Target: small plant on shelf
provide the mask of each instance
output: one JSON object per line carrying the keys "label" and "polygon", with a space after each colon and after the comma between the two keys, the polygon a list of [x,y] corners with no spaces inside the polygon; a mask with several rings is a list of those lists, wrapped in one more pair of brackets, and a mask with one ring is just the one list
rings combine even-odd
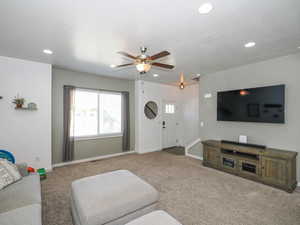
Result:
{"label": "small plant on shelf", "polygon": [[12,103],[16,105],[16,108],[22,108],[25,102],[25,99],[24,98],[20,98],[18,94],[13,100],[13,102]]}

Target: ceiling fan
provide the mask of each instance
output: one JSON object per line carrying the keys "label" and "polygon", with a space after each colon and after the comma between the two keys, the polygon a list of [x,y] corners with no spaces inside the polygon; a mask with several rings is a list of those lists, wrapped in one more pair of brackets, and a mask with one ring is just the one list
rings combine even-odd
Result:
{"label": "ceiling fan", "polygon": [[185,82],[184,73],[182,72],[181,71],[180,76],[179,82],[175,83],[177,87],[178,86],[180,89],[184,89],[187,85],[195,84],[194,83],[198,82],[200,78],[200,74],[199,74],[192,78],[192,81],[187,82],[186,80]]}
{"label": "ceiling fan", "polygon": [[167,51],[163,51],[152,56],[146,55],[147,49],[146,47],[142,47],[140,48],[141,52],[141,55],[135,56],[132,55],[122,51],[118,52],[117,53],[127,57],[134,60],[132,63],[131,63],[120,65],[113,66],[113,68],[118,68],[135,65],[140,74],[144,74],[148,72],[151,68],[152,66],[159,67],[166,69],[173,69],[174,67],[173,65],[165,64],[157,62],[153,62],[156,60],[164,57],[169,55],[171,54]]}

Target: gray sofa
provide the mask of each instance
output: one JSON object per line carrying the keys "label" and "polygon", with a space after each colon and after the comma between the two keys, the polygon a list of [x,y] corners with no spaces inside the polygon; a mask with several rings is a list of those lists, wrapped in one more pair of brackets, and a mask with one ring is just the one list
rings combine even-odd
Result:
{"label": "gray sofa", "polygon": [[0,191],[0,225],[42,225],[41,208],[41,195],[40,178],[38,174],[30,174],[29,176],[26,170],[26,165],[18,165],[19,170],[22,176],[21,180],[7,187]]}

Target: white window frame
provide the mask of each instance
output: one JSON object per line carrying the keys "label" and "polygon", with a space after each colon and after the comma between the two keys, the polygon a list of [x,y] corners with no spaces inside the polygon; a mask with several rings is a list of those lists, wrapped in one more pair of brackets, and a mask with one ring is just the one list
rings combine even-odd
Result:
{"label": "white window frame", "polygon": [[[176,109],[176,105],[173,103],[166,103],[165,106],[165,110],[164,108],[165,114],[175,114]],[[173,110],[171,112],[170,107],[171,105]]]}
{"label": "white window frame", "polygon": [[[100,94],[107,93],[107,94],[122,95],[120,92],[108,91],[94,90],[90,89],[78,88],[74,92],[79,91],[88,92],[97,93],[97,119],[98,117],[97,124],[97,130],[98,134],[96,135],[74,136],[76,142],[77,141],[92,140],[96,139],[111,138],[122,137],[123,135],[123,127],[124,119],[122,113],[121,114],[121,132],[109,133],[104,134],[100,134],[100,104]],[[121,97],[121,108],[123,103],[123,102]]]}

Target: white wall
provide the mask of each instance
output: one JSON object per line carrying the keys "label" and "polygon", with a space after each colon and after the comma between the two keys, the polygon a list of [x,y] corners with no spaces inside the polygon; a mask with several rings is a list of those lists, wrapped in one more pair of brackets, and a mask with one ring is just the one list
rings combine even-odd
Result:
{"label": "white wall", "polygon": [[[0,149],[5,149],[11,152],[15,155],[17,162],[25,162],[36,168],[44,167],[51,170],[51,65],[0,56],[0,96],[4,96],[0,101]],[[11,100],[18,94],[26,99],[26,103],[32,102],[36,103],[38,107],[38,111],[27,111],[15,110]]]}
{"label": "white wall", "polygon": [[[136,99],[135,97],[136,103],[135,102],[136,110],[136,138],[136,151],[140,153],[150,152],[160,150],[162,149],[162,102],[164,99],[176,101],[179,97],[179,92],[177,87],[173,86],[143,81],[136,81],[135,83]],[[151,120],[147,119],[144,114],[144,105],[149,101],[153,101],[157,103],[158,107],[158,115],[155,119]]]}
{"label": "white wall", "polygon": [[183,146],[187,146],[199,139],[199,87],[198,83],[188,86],[186,86],[181,92],[181,98],[182,104],[181,102],[182,120],[183,122],[181,131],[182,131],[181,135],[182,135]]}
{"label": "white wall", "polygon": [[[160,150],[162,149],[162,111],[163,101],[166,100],[172,102],[176,102],[177,106],[177,112],[178,124],[176,133],[177,133],[178,144],[184,146],[189,144],[199,138],[199,111],[198,107],[199,103],[198,99],[199,97],[198,85],[187,86],[186,89],[182,90],[175,86],[166,85],[143,81],[136,81],[135,84],[136,100],[135,104],[136,108],[136,138],[135,136],[136,144],[136,151],[140,153],[150,152]],[[147,119],[144,114],[144,105],[149,101],[155,101],[158,105],[158,116],[153,120]]]}

